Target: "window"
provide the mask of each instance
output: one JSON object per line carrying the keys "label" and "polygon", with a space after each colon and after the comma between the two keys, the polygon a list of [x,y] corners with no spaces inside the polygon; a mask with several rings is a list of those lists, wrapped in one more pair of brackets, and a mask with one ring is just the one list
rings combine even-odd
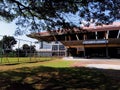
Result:
{"label": "window", "polygon": [[51,45],[48,45],[44,44],[43,47],[43,49],[50,49],[51,47]]}
{"label": "window", "polygon": [[110,31],[109,34],[109,38],[117,38],[118,32],[118,30],[112,30],[114,31]]}
{"label": "window", "polygon": [[59,50],[65,50],[65,49],[64,45],[59,45]]}
{"label": "window", "polygon": [[55,44],[58,44],[60,42],[56,41],[55,40]]}
{"label": "window", "polygon": [[105,31],[102,31],[97,33],[98,39],[104,39],[105,37]]}
{"label": "window", "polygon": [[59,56],[65,56],[65,52],[59,52]]}
{"label": "window", "polygon": [[58,45],[53,45],[52,48],[52,50],[58,50]]}

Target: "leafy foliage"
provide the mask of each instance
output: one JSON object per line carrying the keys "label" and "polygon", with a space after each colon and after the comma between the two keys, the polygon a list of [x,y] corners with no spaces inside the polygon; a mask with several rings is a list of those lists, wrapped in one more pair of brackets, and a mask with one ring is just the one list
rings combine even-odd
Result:
{"label": "leafy foliage", "polygon": [[[79,26],[79,25],[84,22],[81,21],[86,21],[88,22],[83,25],[89,26],[90,23],[95,23],[96,25],[107,24],[112,23],[112,22],[120,19],[120,0],[0,0],[0,13],[1,19],[9,21],[16,20],[16,25],[18,25],[18,27],[16,30],[15,34],[22,34],[24,30],[25,32],[29,30],[31,32],[39,32],[42,30],[52,30],[60,28],[67,28],[75,26]],[[76,21],[75,22],[73,18],[75,18]]]}
{"label": "leafy foliage", "polygon": [[14,37],[10,36],[3,36],[3,38],[0,42],[2,49],[7,50],[5,49],[12,50],[12,48],[17,42]]}
{"label": "leafy foliage", "polygon": [[[29,55],[34,53],[35,52],[36,52],[35,46],[34,45],[30,45],[30,47],[28,44],[24,44],[23,43],[22,48],[20,48],[16,49],[16,55],[21,57],[29,56]],[[19,55],[18,54],[19,51]]]}

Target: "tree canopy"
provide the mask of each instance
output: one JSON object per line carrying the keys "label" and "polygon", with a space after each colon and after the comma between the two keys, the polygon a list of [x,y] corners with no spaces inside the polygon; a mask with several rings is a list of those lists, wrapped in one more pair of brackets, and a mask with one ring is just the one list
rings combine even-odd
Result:
{"label": "tree canopy", "polygon": [[12,50],[12,48],[17,42],[14,37],[10,36],[3,36],[3,38],[4,39],[0,40],[0,48],[1,48],[5,50]]}
{"label": "tree canopy", "polygon": [[[36,52],[35,45],[33,45],[23,44],[21,48],[17,48],[16,51],[16,55],[21,57],[29,56],[34,54]],[[20,55],[18,55],[18,54],[19,54]]]}
{"label": "tree canopy", "polygon": [[83,22],[81,21],[86,21],[87,23],[83,24],[89,26],[90,23],[95,23],[95,25],[108,24],[120,19],[120,0],[0,0],[0,19],[5,20],[9,22],[14,20],[16,21],[16,25],[18,26],[15,33],[17,34],[21,34],[20,32],[26,31],[35,32],[39,32],[42,30],[53,30],[59,28],[69,28],[75,26],[81,26],[79,25]]}

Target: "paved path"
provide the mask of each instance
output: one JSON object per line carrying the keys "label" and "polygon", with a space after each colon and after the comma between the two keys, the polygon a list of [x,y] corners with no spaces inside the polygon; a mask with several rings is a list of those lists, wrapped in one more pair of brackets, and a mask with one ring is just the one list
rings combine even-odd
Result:
{"label": "paved path", "polygon": [[120,70],[120,59],[91,59],[77,58],[70,57],[66,57],[62,59],[66,60],[70,60],[75,61],[72,66],[77,67],[85,67],[96,68],[107,69],[111,69]]}

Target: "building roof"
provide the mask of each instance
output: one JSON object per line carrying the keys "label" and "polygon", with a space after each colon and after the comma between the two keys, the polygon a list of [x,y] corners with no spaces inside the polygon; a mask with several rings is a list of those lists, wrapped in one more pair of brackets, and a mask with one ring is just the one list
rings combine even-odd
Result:
{"label": "building roof", "polygon": [[70,34],[81,33],[94,32],[99,31],[97,32],[101,31],[105,31],[116,30],[120,30],[120,22],[115,22],[112,24],[107,25],[95,26],[91,24],[89,27],[84,27],[86,26],[82,27],[78,28],[79,27],[75,27],[71,29],[66,29],[56,30],[46,31],[38,33],[33,33],[26,36],[33,38],[34,38],[45,41],[49,41],[54,40],[54,37],[52,36],[55,36],[67,34],[69,33]]}
{"label": "building roof", "polygon": [[108,31],[113,30],[119,30],[120,28],[120,22],[114,22],[114,23],[107,25],[103,25],[97,26],[91,25],[88,27],[82,27],[82,29],[86,29],[85,30],[94,32],[97,31],[106,31],[110,30]]}

